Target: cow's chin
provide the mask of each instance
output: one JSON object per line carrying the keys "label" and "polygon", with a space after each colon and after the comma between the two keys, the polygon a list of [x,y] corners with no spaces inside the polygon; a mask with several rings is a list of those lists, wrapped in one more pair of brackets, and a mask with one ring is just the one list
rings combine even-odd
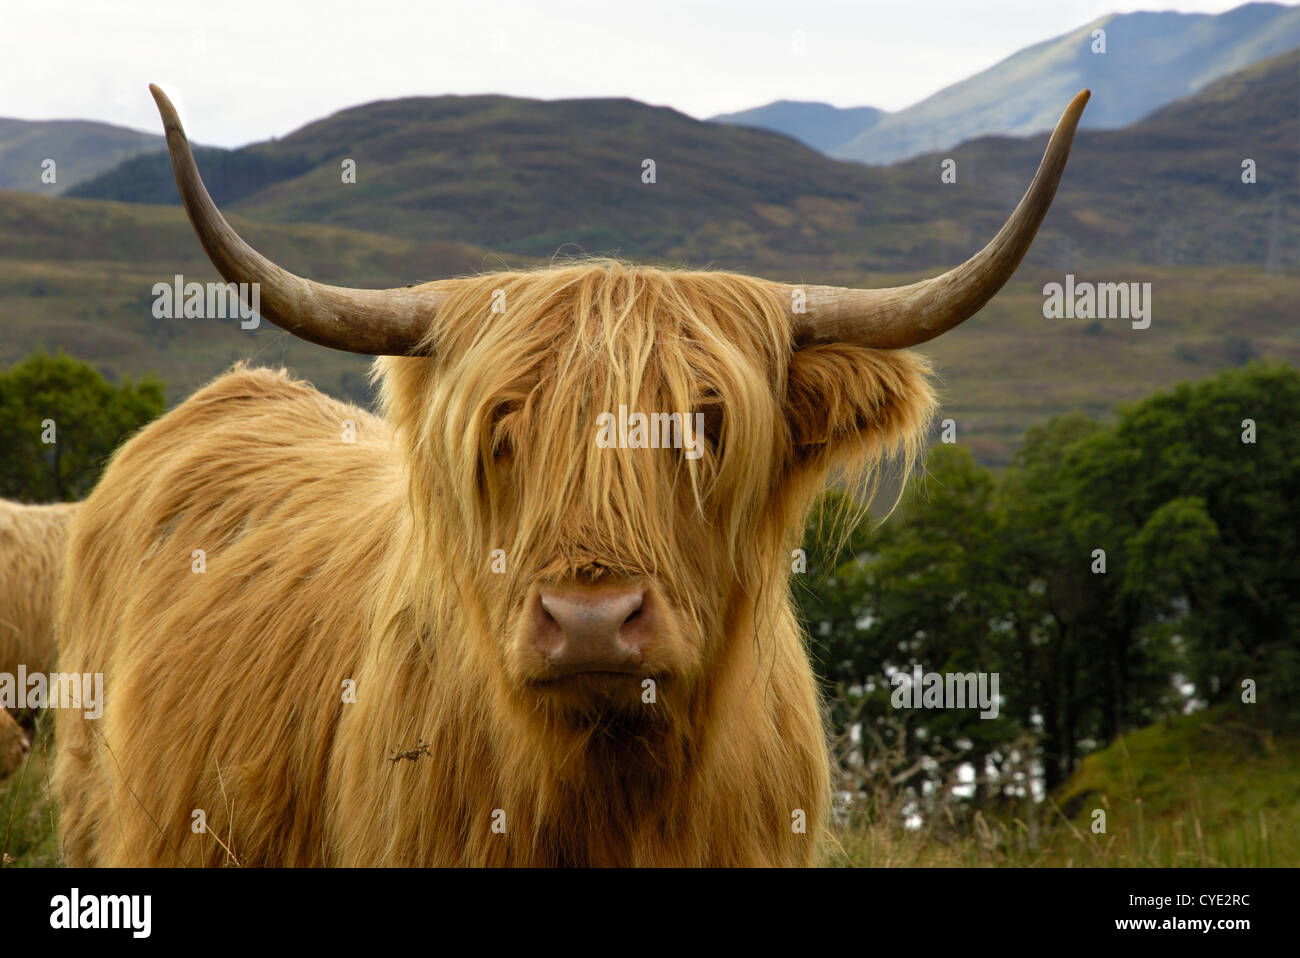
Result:
{"label": "cow's chin", "polygon": [[529,681],[528,686],[532,693],[540,697],[543,707],[558,711],[573,721],[582,722],[616,715],[623,719],[653,723],[656,719],[656,706],[665,678],[632,673],[593,671],[551,678],[541,677]]}

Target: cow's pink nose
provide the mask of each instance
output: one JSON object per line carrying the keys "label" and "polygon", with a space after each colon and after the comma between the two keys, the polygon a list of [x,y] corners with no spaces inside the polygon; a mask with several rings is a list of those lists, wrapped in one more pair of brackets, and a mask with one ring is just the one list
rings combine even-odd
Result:
{"label": "cow's pink nose", "polygon": [[535,611],[534,642],[555,674],[562,675],[596,672],[636,673],[641,665],[643,648],[650,635],[651,617],[643,584],[615,584],[593,585],[572,584],[542,587]]}

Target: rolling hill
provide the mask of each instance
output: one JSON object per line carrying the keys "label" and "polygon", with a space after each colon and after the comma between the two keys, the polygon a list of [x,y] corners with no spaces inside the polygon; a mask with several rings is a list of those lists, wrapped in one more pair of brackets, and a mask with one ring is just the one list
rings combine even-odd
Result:
{"label": "rolling hill", "polygon": [[[264,322],[257,330],[243,331],[236,321],[161,320],[152,316],[152,286],[180,274],[199,283],[219,280],[180,208],[40,197],[7,190],[0,193],[0,364],[7,366],[36,349],[62,350],[95,365],[112,378],[154,372],[167,383],[169,401],[178,401],[238,359],[288,365],[333,394],[364,402],[369,399],[365,358],[323,349],[295,339]],[[356,286],[394,286],[480,270],[500,262],[479,249],[438,241],[420,243],[318,225],[270,226],[233,217],[236,227],[254,244],[271,252],[286,268]]]}
{"label": "rolling hill", "polygon": [[[0,188],[59,195],[76,185],[117,166],[124,160],[137,155],[151,152],[160,154],[164,147],[162,136],[99,122],[78,120],[58,120],[36,121],[0,117]],[[49,184],[42,182],[42,162],[48,158],[56,162],[56,183]]]}
{"label": "rolling hill", "polygon": [[[697,121],[674,111],[625,100],[538,101],[482,96],[407,99],[366,104],[317,121],[279,140],[200,157],[219,200],[251,219],[278,223],[315,222],[418,240],[438,238],[535,258],[565,252],[616,253],[643,260],[704,263],[798,280],[833,274],[842,282],[862,282],[871,272],[932,268],[962,260],[991,236],[1027,186],[1047,138],[980,138],[945,152],[882,168],[838,162],[772,132]],[[1123,130],[1081,132],[1057,200],[1028,262],[1072,267],[1118,260],[1152,263],[1300,265],[1300,217],[1296,217],[1299,122],[1293,104],[1299,49],[1252,66]],[[178,203],[165,157],[139,157],[78,188],[79,197]],[[1256,160],[1260,180],[1249,187],[1239,182],[1242,157]],[[957,182],[941,185],[939,164],[949,156],[958,162]],[[357,183],[341,183],[341,164],[349,158],[357,163]],[[655,183],[642,183],[643,160],[655,161]]]}
{"label": "rolling hill", "polygon": [[[909,107],[887,115],[831,151],[838,158],[873,164],[891,163],[920,153],[946,149],[971,138],[988,134],[1027,135],[1052,129],[1063,103],[1082,86],[1094,90],[1094,102],[1080,125],[1087,129],[1114,129],[1127,125],[1174,100],[1198,92],[1217,79],[1300,44],[1300,7],[1268,3],[1249,3],[1218,15],[1166,12],[1142,12],[1108,15],[1063,35],[1025,49],[982,72],[950,86]],[[1105,31],[1105,53],[1093,53],[1093,31]]]}

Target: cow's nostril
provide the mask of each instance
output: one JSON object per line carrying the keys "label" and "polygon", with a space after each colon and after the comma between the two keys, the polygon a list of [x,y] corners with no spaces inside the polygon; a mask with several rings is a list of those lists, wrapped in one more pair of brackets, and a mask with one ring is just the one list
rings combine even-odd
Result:
{"label": "cow's nostril", "polygon": [[[538,593],[538,614],[532,637],[533,646],[542,653],[551,669],[560,674],[574,674],[586,672],[636,672],[642,660],[646,613],[644,586],[623,581],[545,586]],[[635,633],[624,635],[624,628],[639,623]]]}

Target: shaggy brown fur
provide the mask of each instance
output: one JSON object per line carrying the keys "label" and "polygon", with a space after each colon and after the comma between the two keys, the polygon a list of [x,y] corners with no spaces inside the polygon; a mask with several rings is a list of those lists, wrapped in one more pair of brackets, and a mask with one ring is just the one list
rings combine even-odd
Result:
{"label": "shaggy brown fur", "polygon": [[[0,673],[16,675],[19,664],[25,665],[28,673],[49,672],[55,665],[55,604],[67,529],[77,508],[75,504],[38,505],[29,506],[0,499]],[[20,763],[27,746],[27,736],[9,713],[0,708],[0,776],[9,773]]]}
{"label": "shaggy brown fur", "polygon": [[[892,451],[911,463],[934,403],[924,361],[912,354],[833,345],[794,350],[777,286],[739,275],[664,271],[603,261],[457,281],[426,338],[431,358],[379,359],[383,419],[335,401],[281,373],[237,367],[122,446],[77,520],[61,607],[64,669],[105,672],[105,714],[97,723],[60,709],[56,777],[64,851],[70,864],[421,865],[790,865],[816,862],[829,806],[829,768],[816,686],[789,596],[789,570],[807,506],[834,465],[869,473]],[[520,639],[523,608],[540,583],[608,576],[643,578],[667,608],[655,700],[552,693],[531,682]],[[707,453],[690,461],[677,450],[599,449],[594,418],[623,404],[641,410],[706,412]],[[492,550],[506,551],[506,572],[492,572]],[[493,290],[504,290],[506,312],[491,312]],[[206,550],[206,573],[191,571],[196,549]],[[207,834],[191,829],[195,809],[206,814]],[[356,442],[343,442],[344,420],[356,422]],[[342,701],[346,682],[355,681],[356,703]]]}
{"label": "shaggy brown fur", "polygon": [[25,663],[29,672],[49,672],[55,665],[54,627],[56,595],[62,564],[62,555],[70,523],[78,508],[77,504],[27,505],[0,499],[0,672],[14,672],[20,663]]}

